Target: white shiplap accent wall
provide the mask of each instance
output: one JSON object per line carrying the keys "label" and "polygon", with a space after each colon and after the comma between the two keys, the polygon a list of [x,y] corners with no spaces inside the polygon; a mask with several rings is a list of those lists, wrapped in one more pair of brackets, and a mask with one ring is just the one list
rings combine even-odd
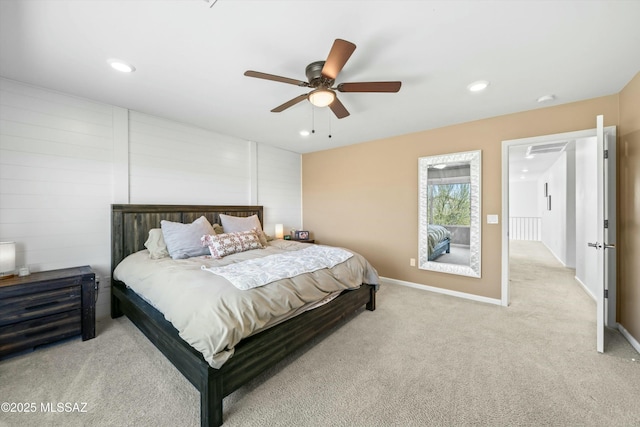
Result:
{"label": "white shiplap accent wall", "polygon": [[110,290],[110,203],[219,204],[261,204],[265,206],[266,232],[273,235],[274,223],[281,222],[288,228],[301,228],[301,155],[160,118],[5,79],[0,77],[0,240],[17,241],[17,265],[28,264],[34,272],[89,264],[101,278],[96,317],[103,318],[109,316]]}
{"label": "white shiplap accent wall", "polygon": [[130,203],[195,204],[250,204],[251,171],[250,142],[195,127],[140,113],[131,111],[129,117]]}
{"label": "white shiplap accent wall", "polygon": [[17,265],[27,264],[34,272],[90,264],[99,276],[107,277],[110,267],[109,208],[111,197],[113,126],[113,107],[79,98],[22,84],[11,80],[0,79],[0,240],[17,241]]}
{"label": "white shiplap accent wall", "polygon": [[257,169],[258,203],[264,206],[265,223],[263,227],[266,233],[273,236],[275,232],[275,224],[283,223],[285,234],[291,229],[301,229],[302,225],[301,162],[301,154],[299,154],[262,144],[257,146]]}

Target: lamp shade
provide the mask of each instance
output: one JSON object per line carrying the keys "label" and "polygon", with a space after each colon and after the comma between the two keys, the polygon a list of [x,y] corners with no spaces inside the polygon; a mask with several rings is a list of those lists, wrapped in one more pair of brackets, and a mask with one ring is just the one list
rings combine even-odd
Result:
{"label": "lamp shade", "polygon": [[275,227],[275,237],[278,239],[283,239],[283,224],[276,224]]}
{"label": "lamp shade", "polygon": [[311,92],[308,96],[309,101],[314,105],[318,107],[325,107],[331,104],[336,98],[335,94],[332,90],[328,89],[319,88]]}
{"label": "lamp shade", "polygon": [[12,276],[15,272],[15,242],[0,242],[0,277]]}

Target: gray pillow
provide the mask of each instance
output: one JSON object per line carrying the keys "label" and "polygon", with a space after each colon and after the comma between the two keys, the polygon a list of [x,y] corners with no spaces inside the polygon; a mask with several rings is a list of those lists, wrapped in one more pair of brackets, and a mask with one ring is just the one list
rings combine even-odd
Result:
{"label": "gray pillow", "polygon": [[162,233],[170,256],[174,259],[182,259],[209,254],[209,250],[207,246],[203,246],[201,242],[202,236],[216,234],[213,228],[206,217],[202,216],[190,224],[186,224],[162,220],[161,225]]}
{"label": "gray pillow", "polygon": [[264,247],[268,245],[266,236],[263,231],[260,221],[257,215],[253,215],[248,217],[238,217],[224,214],[220,214],[219,218],[225,234],[226,233],[256,230],[261,243]]}

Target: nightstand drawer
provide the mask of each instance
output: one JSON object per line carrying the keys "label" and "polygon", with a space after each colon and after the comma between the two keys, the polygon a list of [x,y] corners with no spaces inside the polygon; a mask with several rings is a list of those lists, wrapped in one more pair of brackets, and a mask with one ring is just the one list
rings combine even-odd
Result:
{"label": "nightstand drawer", "polygon": [[52,314],[81,308],[81,291],[80,286],[72,286],[34,294],[29,294],[0,300],[0,326],[8,325],[14,323],[45,316]]}
{"label": "nightstand drawer", "polygon": [[81,330],[81,309],[74,310],[49,316],[0,327],[0,357],[14,352],[30,348],[80,334]]}

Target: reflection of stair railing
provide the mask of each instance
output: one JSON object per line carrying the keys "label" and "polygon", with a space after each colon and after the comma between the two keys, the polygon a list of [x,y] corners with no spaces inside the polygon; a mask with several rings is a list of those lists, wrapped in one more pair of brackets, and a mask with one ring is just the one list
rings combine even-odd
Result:
{"label": "reflection of stair railing", "polygon": [[541,217],[509,217],[509,238],[512,240],[524,240],[541,241]]}

